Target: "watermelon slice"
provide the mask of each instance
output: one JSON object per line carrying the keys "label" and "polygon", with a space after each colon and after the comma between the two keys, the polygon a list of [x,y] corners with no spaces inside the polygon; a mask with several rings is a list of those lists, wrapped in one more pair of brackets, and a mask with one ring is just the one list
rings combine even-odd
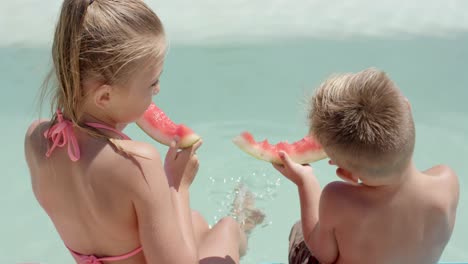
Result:
{"label": "watermelon slice", "polygon": [[267,140],[260,142],[256,142],[253,136],[248,132],[244,132],[232,140],[240,149],[258,159],[278,164],[283,164],[277,152],[281,150],[287,153],[292,160],[298,163],[303,164],[311,163],[322,159],[326,158],[326,155],[319,143],[314,138],[307,136],[302,139],[291,144],[285,142],[281,142],[275,145],[271,145]]}
{"label": "watermelon slice", "polygon": [[179,144],[180,148],[186,148],[191,146],[199,140],[200,140],[200,136],[194,133],[191,129],[186,126],[182,124],[176,124],[159,108],[153,103],[151,104],[140,119],[136,123],[144,132],[157,141],[162,144],[169,146],[176,136],[179,138]]}

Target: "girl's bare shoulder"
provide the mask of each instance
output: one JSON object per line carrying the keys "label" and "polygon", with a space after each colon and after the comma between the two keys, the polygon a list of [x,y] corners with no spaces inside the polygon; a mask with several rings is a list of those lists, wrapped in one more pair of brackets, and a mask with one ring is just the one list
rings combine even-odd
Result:
{"label": "girl's bare shoulder", "polygon": [[41,149],[47,146],[47,142],[43,135],[50,125],[50,120],[46,119],[39,119],[32,122],[28,128],[25,137],[24,143],[26,155],[27,158]]}
{"label": "girl's bare shoulder", "polygon": [[[145,142],[126,140],[111,140],[108,149],[97,156],[96,164],[100,172],[95,174],[102,175],[104,180],[120,186],[133,192],[146,188],[149,183],[154,187],[154,183],[163,181],[167,181],[165,175],[163,165],[160,154],[154,146]],[[94,168],[96,173],[96,166]]]}
{"label": "girl's bare shoulder", "polygon": [[26,137],[26,139],[33,139],[39,135],[42,135],[45,130],[50,126],[50,120],[46,119],[39,119],[34,121],[30,124],[30,125],[27,130]]}

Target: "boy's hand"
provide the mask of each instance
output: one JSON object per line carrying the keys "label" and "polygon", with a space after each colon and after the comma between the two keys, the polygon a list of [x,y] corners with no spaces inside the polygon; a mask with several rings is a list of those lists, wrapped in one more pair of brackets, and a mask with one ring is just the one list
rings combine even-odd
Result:
{"label": "boy's hand", "polygon": [[306,165],[302,165],[292,161],[286,153],[280,150],[279,155],[284,165],[273,164],[273,167],[290,180],[298,186],[302,185],[307,177],[313,177],[313,170],[311,166],[307,164]]}
{"label": "boy's hand", "polygon": [[194,179],[199,167],[199,162],[195,152],[201,145],[202,141],[200,140],[190,147],[180,150],[179,149],[179,142],[177,139],[172,142],[166,155],[164,167],[170,186],[176,188],[178,191],[180,187],[188,189]]}

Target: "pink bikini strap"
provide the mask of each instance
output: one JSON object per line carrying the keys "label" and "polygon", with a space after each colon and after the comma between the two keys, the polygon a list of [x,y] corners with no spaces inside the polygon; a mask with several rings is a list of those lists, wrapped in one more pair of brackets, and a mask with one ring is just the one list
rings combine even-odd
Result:
{"label": "pink bikini strap", "polygon": [[[58,147],[63,147],[67,145],[69,158],[73,161],[78,161],[80,158],[80,152],[79,145],[73,130],[73,124],[71,121],[64,119],[61,111],[58,109],[56,113],[57,117],[57,122],[51,127],[44,132],[44,137],[52,141],[52,146],[49,147],[45,157],[50,157],[53,151]],[[96,123],[86,123],[86,125],[99,129],[103,129],[111,131],[119,135],[123,139],[129,140],[130,138],[126,135],[119,131],[111,127],[102,124]]]}
{"label": "pink bikini strap", "polygon": [[111,131],[119,135],[122,139],[129,140],[131,139],[126,135],[120,131],[111,127],[98,123],[86,123],[86,125],[99,129],[103,129]]}
{"label": "pink bikini strap", "polygon": [[70,252],[78,259],[80,264],[102,264],[103,261],[117,261],[127,259],[139,253],[144,249],[141,246],[136,249],[126,254],[114,257],[109,257],[97,258],[96,256],[92,255],[83,255],[74,251],[71,249],[67,247]]}

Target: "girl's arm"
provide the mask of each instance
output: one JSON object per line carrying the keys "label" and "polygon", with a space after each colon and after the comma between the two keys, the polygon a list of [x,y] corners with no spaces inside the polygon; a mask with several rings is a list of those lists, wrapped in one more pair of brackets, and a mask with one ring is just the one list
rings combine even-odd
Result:
{"label": "girl's arm", "polygon": [[[191,212],[189,206],[189,202],[188,187],[182,184],[177,189],[168,185],[173,183],[171,178],[168,182],[159,153],[151,145],[139,142],[130,142],[134,145],[131,148],[136,150],[143,157],[147,158],[134,157],[133,176],[121,170],[126,175],[130,196],[132,200],[138,220],[138,226],[141,242],[146,259],[148,263],[186,263],[191,264],[198,263],[199,256],[193,233],[191,219]],[[184,161],[188,166],[179,166],[179,168],[184,167],[183,172],[191,171],[186,169],[194,164],[193,155],[188,155],[189,159]]]}

